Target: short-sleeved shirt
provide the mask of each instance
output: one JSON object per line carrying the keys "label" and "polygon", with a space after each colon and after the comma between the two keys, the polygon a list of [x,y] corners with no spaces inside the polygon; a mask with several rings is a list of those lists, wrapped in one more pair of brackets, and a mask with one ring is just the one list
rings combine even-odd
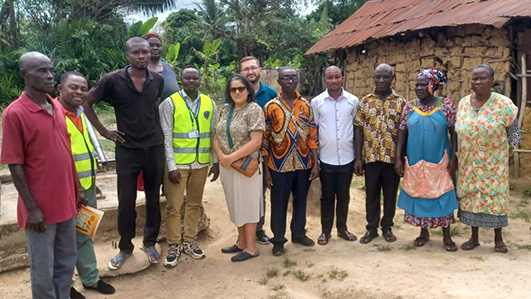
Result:
{"label": "short-sleeved shirt", "polygon": [[309,102],[298,94],[298,93],[291,108],[282,98],[281,94],[276,98],[268,102],[264,108],[266,128],[262,144],[263,153],[268,157],[268,167],[274,171],[279,172],[285,172],[309,169],[313,167],[313,160],[310,149],[318,149],[319,144],[318,133],[314,120],[313,111]]}
{"label": "short-sleeved shirt", "polygon": [[343,89],[337,100],[331,97],[327,90],[312,99],[311,104],[313,109],[315,122],[318,128],[319,136],[319,157],[322,162],[331,165],[345,165],[353,161],[355,157],[354,144],[354,135],[353,120],[356,114],[359,98]]}
{"label": "short-sleeved shirt", "polygon": [[[440,104],[441,108],[440,108],[447,120],[447,126],[452,129],[455,125],[457,111],[455,106],[451,100],[447,98],[442,98]],[[407,118],[415,106],[415,101],[410,101],[406,103],[406,104],[403,110],[399,127],[400,130],[407,130]],[[437,104],[419,107],[417,103],[417,108],[423,112],[429,112],[436,108]]]}
{"label": "short-sleeved shirt", "polygon": [[162,131],[160,126],[158,108],[163,89],[164,83],[163,77],[159,74],[146,69],[146,80],[141,93],[137,90],[128,72],[129,66],[122,70],[106,74],[100,80],[89,92],[89,96],[93,98],[96,102],[103,101],[108,102],[115,110],[117,129],[125,134],[125,141],[121,146],[132,148],[141,148],[154,146],[163,144],[163,138]]}
{"label": "short-sleeved shirt", "polygon": [[[234,110],[232,116],[230,127],[230,133],[234,147],[230,148],[228,140],[227,122],[231,106],[228,104],[224,104],[221,108],[219,114],[219,121],[216,127],[216,134],[219,145],[224,154],[228,155],[231,154],[242,147],[250,141],[250,133],[254,131],[264,132],[265,128],[265,122],[263,110],[257,103],[252,102],[247,104],[244,108]],[[257,150],[250,155],[255,159],[258,158],[259,150]]]}
{"label": "short-sleeved shirt", "polygon": [[[48,96],[48,102],[52,104],[54,112],[53,116],[34,102],[23,92],[21,96],[4,110],[2,118],[2,139],[1,164],[22,165],[25,173],[29,188],[35,202],[43,214],[46,224],[51,224],[63,222],[75,216],[77,211],[78,181],[71,150],[70,135],[67,130],[66,120],[62,105]],[[18,227],[26,228],[28,213],[23,201],[19,195],[17,209]]]}
{"label": "short-sleeved shirt", "polygon": [[269,102],[272,99],[276,98],[278,95],[277,91],[271,87],[265,84],[263,84],[260,80],[260,87],[258,91],[256,92],[255,97],[256,101],[260,107],[264,107],[268,101]]}
{"label": "short-sleeved shirt", "polygon": [[397,94],[393,91],[383,102],[374,92],[367,95],[361,99],[354,121],[354,125],[363,128],[364,136],[364,149],[365,163],[377,162],[394,163],[396,154],[396,145],[398,137],[398,130],[400,122],[400,118],[406,101],[403,97]]}

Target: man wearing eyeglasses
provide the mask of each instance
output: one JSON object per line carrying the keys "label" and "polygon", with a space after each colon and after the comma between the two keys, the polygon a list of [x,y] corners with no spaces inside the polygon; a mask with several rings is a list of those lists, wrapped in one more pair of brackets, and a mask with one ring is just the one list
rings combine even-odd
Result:
{"label": "man wearing eyeglasses", "polygon": [[[262,69],[259,62],[257,58],[253,56],[245,56],[240,61],[240,74],[246,77],[251,83],[255,92],[255,98],[260,107],[264,107],[266,103],[272,99],[276,98],[278,94],[275,89],[261,82],[260,80]],[[264,222],[264,217],[263,215],[257,225],[256,237],[259,243],[265,245],[269,244],[269,238],[266,234],[263,228]],[[264,186],[264,194],[263,198],[265,207],[265,194],[266,186]]]}
{"label": "man wearing eyeglasses", "polygon": [[264,108],[266,121],[266,127],[262,144],[263,152],[267,153],[264,169],[264,174],[267,187],[271,189],[271,227],[274,237],[270,240],[274,246],[272,251],[274,256],[281,256],[284,252],[284,244],[288,241],[285,237],[287,208],[290,194],[293,194],[293,208],[291,224],[291,241],[305,246],[314,246],[314,241],[307,237],[305,228],[306,222],[306,202],[311,180],[319,178],[318,151],[318,133],[314,120],[313,111],[309,101],[303,98],[296,90],[299,80],[298,72],[290,66],[280,69],[277,80],[281,87],[281,94],[274,99],[268,102]]}

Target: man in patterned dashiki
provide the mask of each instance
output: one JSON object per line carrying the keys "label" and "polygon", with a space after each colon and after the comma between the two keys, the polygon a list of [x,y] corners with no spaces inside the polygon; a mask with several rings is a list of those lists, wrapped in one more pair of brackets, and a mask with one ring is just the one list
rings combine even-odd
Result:
{"label": "man in patterned dashiki", "polygon": [[[367,95],[360,101],[354,122],[355,130],[355,157],[354,170],[357,176],[365,175],[367,232],[359,241],[363,244],[367,244],[378,236],[377,230],[380,223],[384,237],[387,242],[396,242],[396,236],[392,233],[393,219],[395,213],[397,192],[400,178],[395,172],[394,167],[398,129],[401,114],[406,101],[391,88],[393,77],[393,69],[387,64],[381,64],[376,67],[374,74],[374,80],[375,88],[373,92]],[[380,195],[383,189],[384,199],[383,216],[380,222]]]}
{"label": "man in patterned dashiki", "polygon": [[299,94],[296,90],[299,80],[298,72],[292,67],[285,67],[280,70],[278,76],[278,82],[281,87],[281,94],[275,99],[268,102],[264,108],[266,124],[262,146],[266,161],[264,161],[264,173],[267,186],[271,189],[271,230],[275,236],[269,240],[274,246],[272,251],[274,256],[281,256],[284,252],[284,243],[288,242],[285,236],[287,207],[290,195],[293,194],[293,208],[291,226],[291,239],[293,243],[297,243],[307,246],[314,246],[314,241],[307,237],[305,229],[306,221],[306,201],[311,181],[319,176],[318,153],[318,133],[314,122],[312,109],[310,103]]}

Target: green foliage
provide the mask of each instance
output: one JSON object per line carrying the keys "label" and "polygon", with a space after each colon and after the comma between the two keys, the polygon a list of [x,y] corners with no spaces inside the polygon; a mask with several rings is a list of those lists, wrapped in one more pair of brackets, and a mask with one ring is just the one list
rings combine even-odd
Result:
{"label": "green foliage", "polygon": [[309,14],[306,18],[311,19],[322,20],[325,18],[330,21],[334,28],[340,25],[344,21],[348,18],[368,0],[329,0],[321,1],[323,0],[313,1],[319,4],[316,10]]}
{"label": "green foliage", "polygon": [[168,51],[166,57],[166,59],[170,64],[175,65],[176,62],[179,56],[179,52],[181,45],[180,43],[175,43],[177,44],[173,44],[169,45]]}
{"label": "green foliage", "polygon": [[345,279],[348,275],[348,272],[344,270],[334,269],[330,271],[329,274],[330,279],[333,279],[341,281]]}
{"label": "green foliage", "polygon": [[527,186],[529,187],[524,187],[522,190],[522,192],[523,196],[527,198],[531,198],[531,186]]}
{"label": "green foliage", "polygon": [[22,78],[19,74],[18,59],[21,55],[21,51],[13,50],[6,50],[4,51],[0,51],[0,68],[3,72],[0,72],[0,109],[4,108],[10,103],[19,97],[24,87],[24,82]]}
{"label": "green foliage", "polygon": [[289,257],[286,257],[283,262],[284,267],[287,268],[291,268],[296,266],[297,264],[297,262],[288,258]]}

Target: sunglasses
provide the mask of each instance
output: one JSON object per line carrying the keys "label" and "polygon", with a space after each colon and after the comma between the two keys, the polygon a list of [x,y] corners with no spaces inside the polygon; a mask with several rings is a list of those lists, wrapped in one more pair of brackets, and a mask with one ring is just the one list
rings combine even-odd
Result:
{"label": "sunglasses", "polygon": [[237,90],[240,93],[244,92],[246,89],[246,87],[242,86],[240,87],[231,87],[230,89],[231,93],[236,93]]}

